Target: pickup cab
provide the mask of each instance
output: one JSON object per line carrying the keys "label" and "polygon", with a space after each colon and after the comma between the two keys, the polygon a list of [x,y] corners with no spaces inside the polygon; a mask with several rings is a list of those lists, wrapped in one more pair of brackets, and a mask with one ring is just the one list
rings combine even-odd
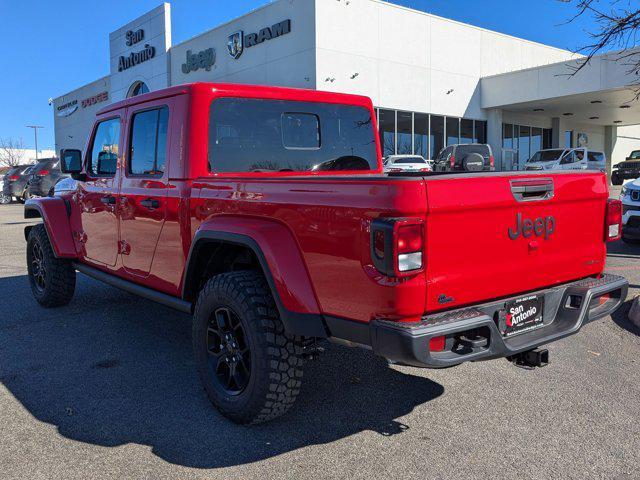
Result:
{"label": "pickup cab", "polygon": [[561,148],[559,149],[547,149],[538,151],[526,162],[525,169],[530,171],[543,170],[596,170],[604,172],[606,168],[606,162],[604,153],[583,148]]}
{"label": "pickup cab", "polygon": [[85,150],[62,150],[61,167],[74,179],[55,197],[28,200],[24,216],[44,220],[25,229],[28,276],[34,298],[45,307],[62,307],[72,300],[77,272],[193,315],[193,347],[199,374],[211,402],[229,419],[242,424],[265,422],[286,412],[299,394],[305,360],[318,353],[322,339],[369,349],[392,362],[421,367],[438,368],[503,357],[528,366],[546,364],[548,352],[538,347],[578,332],[585,324],[608,315],[623,303],[629,286],[623,277],[605,274],[606,242],[620,239],[621,202],[609,199],[605,174],[598,172],[427,172],[384,174],[372,101],[366,97],[296,89],[201,83],[173,87],[121,101],[99,111]]}

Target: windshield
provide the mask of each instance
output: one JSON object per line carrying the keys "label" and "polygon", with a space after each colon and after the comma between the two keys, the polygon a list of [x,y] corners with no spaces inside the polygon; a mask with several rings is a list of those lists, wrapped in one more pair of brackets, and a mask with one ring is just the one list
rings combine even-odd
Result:
{"label": "windshield", "polygon": [[404,158],[397,159],[392,163],[397,164],[403,164],[422,163],[426,163],[426,161],[421,157],[406,157]]}
{"label": "windshield", "polygon": [[555,161],[561,158],[562,154],[565,151],[562,149],[555,150],[544,150],[536,152],[527,162],[542,162]]}

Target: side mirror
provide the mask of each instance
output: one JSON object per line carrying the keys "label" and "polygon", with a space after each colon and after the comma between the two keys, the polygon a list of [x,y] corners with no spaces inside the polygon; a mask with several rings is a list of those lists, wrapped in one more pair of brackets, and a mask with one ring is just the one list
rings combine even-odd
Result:
{"label": "side mirror", "polygon": [[82,154],[80,150],[72,149],[62,149],[60,155],[61,160],[60,163],[60,168],[63,173],[74,174],[79,174],[82,170]]}

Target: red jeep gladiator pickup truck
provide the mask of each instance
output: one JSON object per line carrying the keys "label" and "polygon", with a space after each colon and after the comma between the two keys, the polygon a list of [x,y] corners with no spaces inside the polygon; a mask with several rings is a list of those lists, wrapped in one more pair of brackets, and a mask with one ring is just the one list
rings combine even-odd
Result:
{"label": "red jeep gladiator pickup truck", "polygon": [[545,364],[549,353],[540,346],[577,332],[585,324],[614,312],[627,297],[626,279],[604,273],[607,241],[620,238],[621,202],[609,199],[605,174],[597,172],[508,172],[383,174],[373,103],[366,97],[291,89],[204,83],[173,87],[118,102],[100,111],[85,150],[62,150],[63,171],[73,174],[74,186],[54,197],[29,200],[24,208],[26,218],[42,217],[44,223],[26,227],[28,274],[33,295],[45,308],[69,304],[78,272],[193,315],[193,346],[201,379],[212,402],[225,416],[239,423],[259,423],[276,417],[289,410],[300,390],[303,362],[321,338],[368,348],[390,361],[421,367],[447,367],[465,362],[505,357],[528,366]]}

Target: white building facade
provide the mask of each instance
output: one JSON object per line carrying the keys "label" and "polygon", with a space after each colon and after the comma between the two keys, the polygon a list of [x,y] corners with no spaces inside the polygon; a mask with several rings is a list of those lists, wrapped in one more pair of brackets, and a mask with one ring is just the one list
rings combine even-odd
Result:
{"label": "white building facade", "polygon": [[171,45],[170,5],[166,3],[110,34],[110,73],[105,77],[53,100],[57,148],[84,148],[95,112],[110,102],[173,85],[202,81],[284,86],[360,94],[371,97],[377,110],[384,155],[413,152],[432,159],[443,147],[454,143],[489,142],[499,167],[511,168],[527,160],[537,149],[580,145],[604,152],[613,163],[623,160],[632,149],[640,146],[640,106],[627,86],[634,82],[613,62],[599,61],[569,79],[566,75],[575,59],[573,53],[376,0],[279,0],[177,45]]}

